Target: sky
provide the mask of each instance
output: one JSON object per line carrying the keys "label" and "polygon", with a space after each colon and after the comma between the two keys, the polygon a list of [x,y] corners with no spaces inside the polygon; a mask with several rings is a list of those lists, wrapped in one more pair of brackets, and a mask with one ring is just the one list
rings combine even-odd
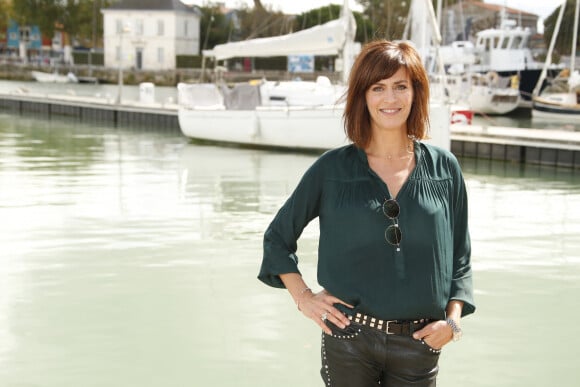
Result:
{"label": "sky", "polygon": [[[492,3],[518,9],[538,15],[542,19],[550,15],[557,7],[563,3],[563,0],[485,0],[486,3]],[[344,0],[261,0],[265,7],[271,6],[274,11],[282,11],[289,14],[298,14],[313,9],[328,5],[330,3],[342,5]],[[245,5],[249,7],[253,6],[253,0],[215,0],[225,2],[227,6],[233,8]],[[348,0],[352,10],[360,11],[361,7],[357,4],[355,0]],[[186,2],[192,2],[196,4],[202,3],[206,0],[189,0]]]}

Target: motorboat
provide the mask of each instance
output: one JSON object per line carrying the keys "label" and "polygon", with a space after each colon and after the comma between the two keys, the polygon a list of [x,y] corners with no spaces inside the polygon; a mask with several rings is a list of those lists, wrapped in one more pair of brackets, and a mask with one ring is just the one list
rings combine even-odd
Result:
{"label": "motorboat", "polygon": [[60,74],[56,71],[52,73],[37,71],[31,71],[32,76],[36,81],[44,83],[78,83],[79,81],[75,74],[69,71],[66,75]]}

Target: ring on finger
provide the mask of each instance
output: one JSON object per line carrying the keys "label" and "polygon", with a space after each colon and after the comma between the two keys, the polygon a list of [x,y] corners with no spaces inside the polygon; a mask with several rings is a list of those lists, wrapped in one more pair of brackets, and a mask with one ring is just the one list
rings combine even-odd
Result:
{"label": "ring on finger", "polygon": [[322,321],[323,321],[327,320],[327,312],[324,312],[321,316]]}

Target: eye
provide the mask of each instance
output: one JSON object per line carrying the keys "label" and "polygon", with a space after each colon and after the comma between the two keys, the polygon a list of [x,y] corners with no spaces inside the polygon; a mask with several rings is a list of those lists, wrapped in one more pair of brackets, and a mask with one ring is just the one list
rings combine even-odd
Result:
{"label": "eye", "polygon": [[380,92],[384,90],[384,87],[380,85],[375,85],[371,87],[371,91],[376,92]]}
{"label": "eye", "polygon": [[396,90],[400,91],[407,90],[408,86],[405,84],[400,84],[396,86]]}

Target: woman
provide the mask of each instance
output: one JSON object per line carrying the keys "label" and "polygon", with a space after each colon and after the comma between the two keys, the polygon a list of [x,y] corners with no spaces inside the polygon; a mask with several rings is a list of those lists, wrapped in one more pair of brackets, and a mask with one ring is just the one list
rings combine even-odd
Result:
{"label": "woman", "polygon": [[[344,115],[345,129],[353,144],[326,152],[306,172],[295,190],[277,214],[264,235],[264,255],[259,279],[271,286],[287,288],[302,313],[323,329],[321,374],[326,386],[364,387],[369,386],[435,386],[440,348],[461,335],[460,318],[474,311],[466,191],[458,161],[448,151],[420,142],[426,135],[428,120],[429,88],[427,75],[417,52],[407,43],[376,41],[364,46],[351,71]],[[323,290],[314,294],[298,271],[297,240],[306,225],[315,217],[319,217],[320,231],[317,277]]]}

